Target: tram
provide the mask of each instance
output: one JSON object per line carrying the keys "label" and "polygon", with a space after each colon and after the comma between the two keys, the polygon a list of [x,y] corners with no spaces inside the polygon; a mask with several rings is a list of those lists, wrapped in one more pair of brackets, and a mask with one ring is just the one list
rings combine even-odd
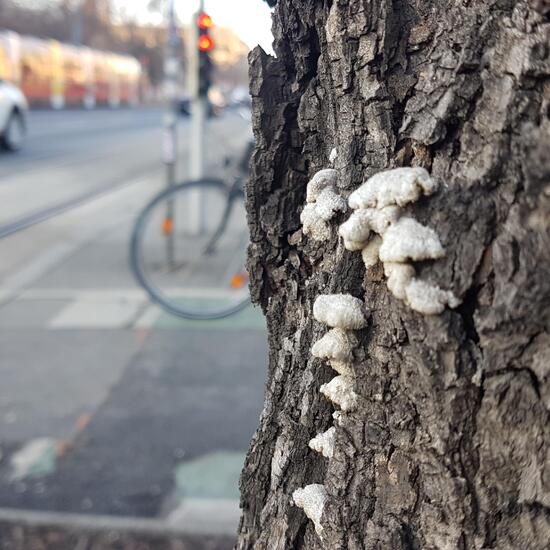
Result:
{"label": "tram", "polygon": [[55,41],[20,35],[14,32],[0,30],[0,79],[14,83],[22,90],[31,106],[47,106],[57,109],[68,107],[77,107],[92,108],[98,105],[117,107],[123,105],[134,105],[139,102],[143,77],[141,65],[135,57],[96,50],[81,46],[68,45]]}

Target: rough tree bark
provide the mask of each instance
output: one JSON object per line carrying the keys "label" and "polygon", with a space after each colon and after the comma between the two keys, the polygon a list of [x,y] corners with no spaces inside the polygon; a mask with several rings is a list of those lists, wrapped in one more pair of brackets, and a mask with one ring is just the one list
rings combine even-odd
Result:
{"label": "rough tree bark", "polygon": [[[275,59],[257,49],[251,53],[251,86],[256,147],[247,201],[252,243],[249,258],[253,297],[268,317],[270,360],[264,410],[245,465],[241,482],[243,512],[238,548],[270,549],[545,549],[550,547],[550,5],[543,0],[279,0],[274,13]],[[417,314],[388,292],[380,265],[365,271],[360,254],[345,251],[334,229],[331,241],[319,244],[302,235],[299,215],[305,203],[305,185],[313,173],[328,166],[329,152],[336,146],[342,191],[346,196],[369,175],[388,167],[422,165],[443,183],[438,193],[405,209],[437,231],[448,252],[445,258],[420,265],[421,277],[453,290],[463,304],[436,317]],[[356,367],[360,408],[346,416],[337,431],[333,459],[327,459],[308,448],[308,440],[332,425],[332,406],[318,391],[335,373],[309,354],[313,342],[326,330],[312,316],[312,303],[319,294],[346,291],[364,300],[373,313],[367,330],[360,332],[362,360]],[[324,483],[329,496],[323,515],[324,536],[322,541],[301,509],[292,504],[292,491],[311,483]]]}

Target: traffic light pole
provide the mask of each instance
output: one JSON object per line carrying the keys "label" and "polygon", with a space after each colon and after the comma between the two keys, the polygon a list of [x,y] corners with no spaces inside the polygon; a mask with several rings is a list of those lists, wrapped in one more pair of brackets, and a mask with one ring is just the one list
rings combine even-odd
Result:
{"label": "traffic light pole", "polygon": [[[190,49],[190,77],[192,104],[191,116],[190,163],[190,179],[195,180],[204,178],[205,161],[205,140],[207,109],[207,98],[200,93],[199,73],[200,69],[199,52],[197,46],[200,31],[197,24],[198,17],[204,10],[204,1],[201,0],[198,13],[194,15],[191,27],[193,33],[192,42],[195,46]],[[200,190],[195,190],[190,198],[189,218],[190,228],[195,234],[200,234],[205,230],[206,208],[204,193]]]}
{"label": "traffic light pole", "polygon": [[[167,105],[164,121],[164,133],[163,154],[166,167],[166,184],[168,188],[176,184],[177,131],[178,104],[177,91],[179,63],[177,48],[178,42],[177,27],[174,6],[174,0],[169,0],[168,9],[168,34],[166,46],[165,64],[164,68],[166,89]],[[167,200],[166,212],[162,230],[165,237],[166,259],[169,267],[174,266],[175,261],[174,238],[173,230],[174,206],[173,200]]]}

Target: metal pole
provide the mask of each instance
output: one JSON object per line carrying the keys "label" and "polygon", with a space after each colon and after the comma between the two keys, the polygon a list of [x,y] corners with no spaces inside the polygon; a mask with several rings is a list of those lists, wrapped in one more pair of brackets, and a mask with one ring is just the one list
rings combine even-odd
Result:
{"label": "metal pole", "polygon": [[[192,111],[190,146],[190,179],[194,180],[201,179],[204,175],[205,139],[207,108],[207,98],[199,96],[199,54],[197,45],[199,31],[196,21],[197,15],[204,11],[204,0],[200,0],[198,13],[194,15],[191,27],[193,31],[193,46],[190,50],[190,66],[192,77],[191,83]],[[205,230],[206,212],[205,197],[202,191],[196,190],[190,198],[189,221],[191,230],[196,234],[200,234]]]}
{"label": "metal pole", "polygon": [[[166,167],[166,186],[170,187],[176,184],[177,127],[178,107],[177,91],[179,64],[177,49],[178,43],[177,26],[174,8],[174,0],[168,0],[168,34],[166,46],[164,74],[165,72],[165,89],[167,100],[167,105],[164,120],[164,159]],[[173,200],[167,200],[166,213],[162,229],[165,237],[167,263],[171,268],[175,263],[174,230],[174,205]]]}

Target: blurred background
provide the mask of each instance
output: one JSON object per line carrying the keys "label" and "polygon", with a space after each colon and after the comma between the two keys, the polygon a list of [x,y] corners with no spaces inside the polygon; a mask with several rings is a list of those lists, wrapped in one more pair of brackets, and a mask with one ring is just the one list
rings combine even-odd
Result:
{"label": "blurred background", "polygon": [[[0,520],[37,513],[84,515],[88,517],[139,518],[193,534],[233,534],[238,521],[238,477],[261,410],[267,360],[265,324],[261,313],[249,306],[225,318],[202,320],[179,318],[153,302],[130,268],[130,238],[139,213],[155,195],[187,179],[217,178],[229,192],[215,209],[206,194],[180,197],[188,213],[173,208],[173,199],[159,202],[163,226],[146,248],[166,268],[158,283],[182,290],[201,307],[226,295],[225,278],[246,293],[246,277],[227,272],[230,261],[238,256],[226,246],[199,269],[191,284],[168,252],[176,233],[172,226],[199,211],[199,226],[186,231],[184,243],[201,243],[201,228],[216,227],[230,202],[233,222],[222,227],[224,234],[247,230],[241,192],[246,176],[246,153],[251,137],[246,55],[256,44],[271,51],[271,11],[261,0],[154,1],[107,0],[0,0],[0,405]],[[245,250],[242,238],[227,241],[240,244],[239,255]]]}

